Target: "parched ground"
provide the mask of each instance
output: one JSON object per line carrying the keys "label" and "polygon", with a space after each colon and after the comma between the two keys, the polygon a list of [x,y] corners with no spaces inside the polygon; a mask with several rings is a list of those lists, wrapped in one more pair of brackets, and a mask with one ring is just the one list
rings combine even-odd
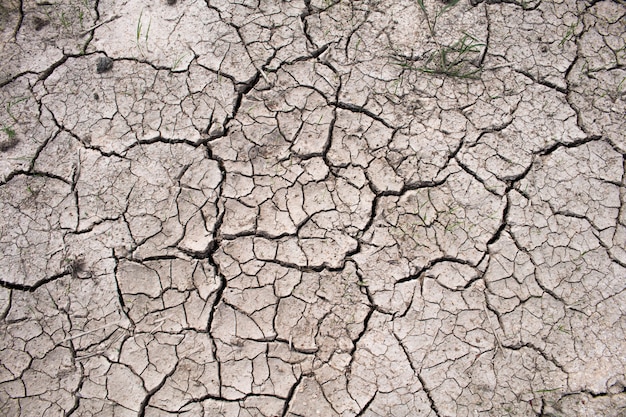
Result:
{"label": "parched ground", "polygon": [[236,0],[126,0],[0,0],[0,414],[4,416],[312,416],[626,416],[626,3],[622,0],[451,0]]}

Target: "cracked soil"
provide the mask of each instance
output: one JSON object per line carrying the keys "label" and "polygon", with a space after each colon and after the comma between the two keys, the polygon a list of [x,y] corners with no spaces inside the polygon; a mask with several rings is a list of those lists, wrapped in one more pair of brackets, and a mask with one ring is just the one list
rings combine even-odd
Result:
{"label": "cracked soil", "polygon": [[109,416],[346,417],[365,416],[626,416],[626,3],[622,0],[157,0],[0,0],[0,414],[4,416]]}

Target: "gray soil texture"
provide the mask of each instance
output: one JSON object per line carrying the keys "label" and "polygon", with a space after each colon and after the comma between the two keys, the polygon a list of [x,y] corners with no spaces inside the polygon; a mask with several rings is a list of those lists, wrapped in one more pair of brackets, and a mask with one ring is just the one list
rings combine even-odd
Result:
{"label": "gray soil texture", "polygon": [[0,416],[189,417],[427,417],[525,416],[564,417],[626,417],[626,0],[0,0]]}

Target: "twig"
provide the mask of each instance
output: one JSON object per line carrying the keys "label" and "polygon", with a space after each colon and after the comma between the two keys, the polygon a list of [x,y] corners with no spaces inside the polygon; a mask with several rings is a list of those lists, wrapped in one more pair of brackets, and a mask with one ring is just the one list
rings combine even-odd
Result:
{"label": "twig", "polygon": [[498,347],[504,356],[506,357],[506,353],[504,349],[503,345],[498,335],[491,319],[489,313],[487,309],[486,304],[483,304],[483,308],[495,338],[497,342]]}
{"label": "twig", "polygon": [[120,15],[114,15],[108,19],[95,25],[88,29],[84,31],[79,33],[79,37],[82,37],[86,35],[92,31],[96,29],[121,17]]}
{"label": "twig", "polygon": [[76,335],[69,336],[61,341],[60,343],[63,343],[67,341],[82,337],[83,336],[102,330],[106,328],[114,325],[118,325],[121,321],[121,320],[116,321],[118,322],[109,323],[94,329],[76,334]]}

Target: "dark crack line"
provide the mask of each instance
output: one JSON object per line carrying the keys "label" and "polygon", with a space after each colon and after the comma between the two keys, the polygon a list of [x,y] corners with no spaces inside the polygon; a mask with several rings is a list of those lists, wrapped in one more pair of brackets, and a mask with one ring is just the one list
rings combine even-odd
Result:
{"label": "dark crack line", "polygon": [[605,139],[602,136],[592,135],[579,140],[574,141],[569,143],[558,142],[554,144],[547,148],[535,153],[537,155],[542,156],[546,156],[551,154],[560,148],[564,148],[573,149],[591,142],[603,140]]}
{"label": "dark crack line", "polygon": [[291,403],[295,397],[295,393],[298,386],[301,384],[305,374],[301,374],[298,379],[292,386],[289,390],[286,397],[282,412],[281,417],[286,417]]}
{"label": "dark crack line", "polygon": [[432,396],[431,392],[428,388],[423,378],[418,370],[414,365],[409,352],[405,345],[403,344],[401,339],[397,336],[395,332],[392,333],[398,344],[401,348],[405,355],[405,357],[409,364],[413,373],[417,378],[420,382],[430,404],[430,409],[434,412],[436,416],[440,417],[439,411],[437,406]]}
{"label": "dark crack line", "polygon": [[379,122],[389,129],[395,130],[397,128],[390,124],[385,120],[364,107],[359,106],[349,103],[338,101],[330,102],[329,104],[338,108],[356,113],[360,113],[365,115]]}
{"label": "dark crack line", "polygon": [[[216,358],[217,369],[217,373],[219,381],[219,396],[222,397],[221,363],[218,359],[216,339],[212,333],[212,329],[215,313],[220,303],[223,302],[223,295],[227,285],[227,280],[221,271],[219,264],[215,259],[215,255],[221,245],[221,241],[218,237],[219,231],[222,226],[225,210],[220,208],[219,204],[216,205],[218,211],[213,233],[213,245],[209,249],[206,258],[214,269],[215,276],[219,278],[220,282],[215,294],[215,298],[211,307],[207,321],[207,331],[210,336],[213,357]],[[221,180],[217,190],[217,203],[222,199],[223,187],[226,177],[227,171],[222,160],[215,158],[217,160],[219,169],[221,174]],[[213,158],[211,150],[207,145],[207,157]]]}
{"label": "dark crack line", "polygon": [[113,274],[115,282],[115,286],[117,294],[118,303],[119,303],[122,314],[128,319],[131,324],[131,328],[133,332],[136,325],[132,319],[129,314],[130,309],[125,303],[123,295],[119,283],[118,272],[119,264],[119,260],[115,255],[113,258],[115,263],[114,265]]}
{"label": "dark crack line", "polygon": [[530,349],[536,352],[546,361],[551,363],[555,366],[569,379],[569,373],[565,369],[563,365],[559,363],[557,359],[551,355],[548,354],[541,349],[530,342],[521,343],[510,345],[503,345],[503,348],[508,349],[515,351],[519,351],[525,348]]}
{"label": "dark crack line", "polygon": [[514,71],[526,77],[535,83],[542,85],[563,94],[568,94],[568,89],[560,87],[553,83],[547,80],[536,77],[531,74],[527,71],[520,69],[514,69]]}
{"label": "dark crack line", "polygon": [[16,290],[26,292],[34,292],[41,287],[51,282],[63,277],[71,276],[71,271],[65,271],[40,280],[31,285],[20,284],[7,281],[0,279],[0,286],[12,290]]}
{"label": "dark crack line", "polygon": [[355,415],[355,417],[361,417],[365,416],[365,414],[369,409],[375,400],[378,394],[378,391],[376,391],[370,400],[367,401],[362,408],[360,412]]}
{"label": "dark crack line", "polygon": [[[441,263],[448,262],[457,264],[466,265],[476,268],[477,266],[466,260],[465,259],[448,256],[443,256],[431,260],[423,267],[413,274],[406,277],[400,279],[395,282],[395,285],[413,281],[418,280],[422,278],[424,274],[431,270],[436,265]],[[455,289],[447,288],[454,291]]]}
{"label": "dark crack line", "polygon": [[[174,366],[171,371],[167,373],[159,383],[152,389],[148,391],[140,405],[139,406],[139,410],[136,417],[145,417],[146,409],[149,405],[149,403],[153,396],[164,386],[167,381],[177,370],[178,366]],[[143,383],[143,378],[141,378],[141,379]]]}
{"label": "dark crack line", "polygon": [[477,173],[473,171],[458,158],[455,158],[459,166],[468,174],[477,181],[490,193],[501,198],[502,194],[498,193],[497,190],[492,189],[486,182],[483,178],[480,177]]}

